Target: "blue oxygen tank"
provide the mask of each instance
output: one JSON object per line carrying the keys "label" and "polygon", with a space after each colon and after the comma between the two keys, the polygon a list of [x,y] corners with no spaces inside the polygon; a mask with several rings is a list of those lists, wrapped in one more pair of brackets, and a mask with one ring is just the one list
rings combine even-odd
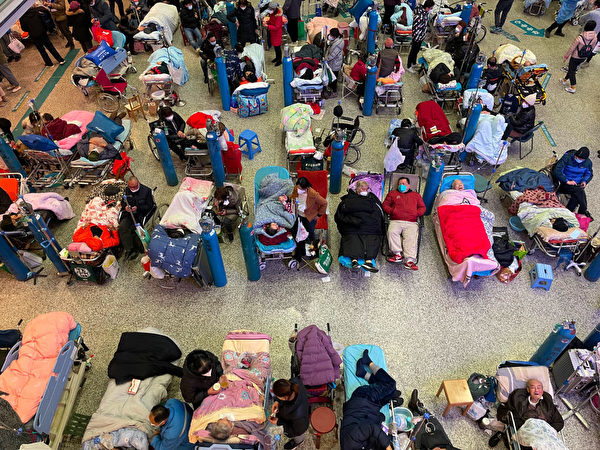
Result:
{"label": "blue oxygen tank", "polygon": [[61,258],[59,254],[62,249],[56,240],[54,236],[41,216],[38,213],[28,214],[27,224],[33,235],[57,270],[59,275],[63,276],[69,273],[68,269]]}
{"label": "blue oxygen tank", "polygon": [[21,260],[16,252],[16,248],[10,244],[5,236],[6,233],[0,231],[0,261],[3,262],[13,276],[19,281],[26,281],[32,277],[33,273]]}
{"label": "blue oxygen tank", "polygon": [[293,68],[292,59],[289,52],[289,46],[287,43],[284,48],[284,57],[282,62],[283,76],[283,84],[284,102],[284,106],[290,106],[293,102],[293,89],[290,83],[293,81]]}
{"label": "blue oxygen tank", "polygon": [[465,22],[468,25],[470,22],[470,18],[472,10],[473,5],[471,4],[466,4],[462,6],[462,8],[460,16],[461,20]]}
{"label": "blue oxygen tank", "polygon": [[152,136],[158,151],[160,160],[167,183],[170,186],[176,186],[178,183],[178,179],[175,170],[167,139],[163,130],[156,128],[153,132]]}
{"label": "blue oxygen tank", "polygon": [[483,70],[484,66],[482,61],[479,61],[479,57],[477,62],[473,65],[467,83],[466,89],[475,89],[478,87],[479,83]]}
{"label": "blue oxygen tank", "polygon": [[598,324],[595,328],[586,338],[583,342],[583,347],[591,351],[593,351],[594,347],[598,345],[600,342],[600,324]]}
{"label": "blue oxygen tank", "polygon": [[261,277],[261,273],[259,265],[258,255],[256,249],[254,238],[252,234],[252,228],[251,223],[243,221],[239,228],[239,233],[242,246],[242,249],[246,267],[247,275],[249,281],[258,281]]}
{"label": "blue oxygen tank", "polygon": [[585,279],[591,282],[597,282],[600,277],[600,252],[592,261],[585,270],[584,275]]}
{"label": "blue oxygen tank", "polygon": [[329,192],[333,194],[338,194],[341,190],[341,181],[344,158],[344,145],[345,143],[342,135],[336,133],[336,136],[331,145],[331,155],[330,178]]}
{"label": "blue oxygen tank", "polygon": [[375,53],[375,43],[378,24],[378,16],[377,12],[375,8],[371,8],[368,14],[368,23],[367,46],[367,51],[370,55]]}
{"label": "blue oxygen tank", "polygon": [[[370,116],[372,115],[375,92],[376,84],[377,68],[373,60],[372,62],[369,63],[367,70],[367,75],[365,83],[364,99],[363,108],[363,116]],[[374,57],[369,60],[374,59]]]}
{"label": "blue oxygen tank", "polygon": [[[228,21],[227,21],[230,40],[231,48],[233,49],[237,43],[237,28],[235,22]],[[228,15],[231,12],[235,9],[235,6],[233,2],[227,2],[226,5],[226,11]]]}
{"label": "blue oxygen tank", "polygon": [[5,138],[0,137],[0,157],[4,162],[10,172],[16,173],[20,173],[23,177],[27,177],[27,175],[15,154],[13,150],[10,146],[4,139]]}
{"label": "blue oxygen tank", "polygon": [[217,233],[214,229],[214,221],[210,218],[203,218],[201,221],[202,232],[201,236],[204,249],[206,251],[208,263],[213,277],[213,282],[216,287],[224,287],[227,283],[227,279],[222,257],[219,245]]}
{"label": "blue oxygen tank", "polygon": [[429,168],[426,184],[423,194],[423,200],[426,206],[426,215],[430,215],[440,184],[445,164],[437,155],[432,162]]}
{"label": "blue oxygen tank", "polygon": [[473,106],[470,113],[466,123],[465,128],[463,139],[463,143],[466,144],[472,139],[475,133],[476,129],[481,113],[482,109],[482,105],[478,103]]}
{"label": "blue oxygen tank", "polygon": [[530,361],[549,367],[566,348],[575,337],[576,333],[574,321],[564,321],[555,325],[553,330],[543,343],[530,359]]}
{"label": "blue oxygen tank", "polygon": [[[222,187],[225,181],[225,171],[222,158],[221,151],[218,144],[218,140],[216,132],[217,131],[211,130],[207,132],[206,137],[213,174],[214,182],[217,187]],[[207,128],[212,128],[212,125],[208,125],[208,120],[207,122]]]}
{"label": "blue oxygen tank", "polygon": [[219,87],[222,104],[223,111],[230,111],[231,97],[225,63],[222,53],[222,49],[218,46],[215,50],[216,56],[215,61],[217,73],[217,79]]}
{"label": "blue oxygen tank", "polygon": [[315,17],[322,17],[322,10],[320,2],[317,2],[315,8]]}

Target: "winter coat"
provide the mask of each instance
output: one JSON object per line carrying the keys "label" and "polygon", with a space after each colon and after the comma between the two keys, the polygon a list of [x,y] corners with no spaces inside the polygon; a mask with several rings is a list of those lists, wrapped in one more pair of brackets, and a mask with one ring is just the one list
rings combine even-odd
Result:
{"label": "winter coat", "polygon": [[426,10],[421,5],[417,5],[414,10],[413,18],[412,33],[413,41],[419,42],[424,40],[427,30],[427,24],[428,14]]}
{"label": "winter coat", "polygon": [[400,59],[397,50],[390,48],[385,48],[379,53],[378,58],[379,69],[378,78],[384,78],[390,75],[390,74],[399,70],[400,63]]}
{"label": "winter coat", "polygon": [[183,28],[189,28],[193,29],[195,28],[199,28],[200,24],[199,17],[199,13],[197,9],[193,8],[190,10],[184,7],[180,12],[180,16],[181,24]]}
{"label": "winter coat", "polygon": [[91,19],[91,15],[84,9],[84,13],[77,14],[68,16],[68,23],[72,28],[72,34],[75,39],[80,42],[91,42],[93,38],[90,29]]}
{"label": "winter coat", "polygon": [[242,10],[240,7],[236,7],[234,10],[227,14],[227,19],[234,23],[237,19],[238,24],[237,37],[238,41],[255,42],[257,37],[255,31],[257,27],[254,8],[249,3],[246,8]]}
{"label": "winter coat", "polygon": [[[508,415],[509,411],[513,413],[515,424],[518,430],[523,425],[526,420],[525,415],[528,408],[528,400],[529,394],[525,388],[521,388],[513,391],[510,395],[506,404],[500,404],[497,414],[498,420],[508,423]],[[554,404],[551,395],[544,391],[542,398],[539,401],[536,409],[542,414],[546,422],[550,424],[556,431],[561,431],[564,426],[564,420]]]}
{"label": "winter coat", "polygon": [[342,67],[344,54],[343,55],[344,45],[344,41],[341,37],[335,39],[329,43],[325,55],[325,59],[326,59],[330,69],[334,72],[338,72]]}
{"label": "winter coat", "polygon": [[[306,207],[304,213],[304,217],[306,217],[309,222],[315,220],[319,216],[326,214],[327,206],[327,200],[322,197],[317,191],[312,188],[308,188],[307,191]],[[298,197],[297,186],[295,186],[290,200],[295,201]]]}
{"label": "winter coat", "polygon": [[362,60],[359,59],[354,65],[351,70],[350,75],[350,77],[354,80],[358,82],[361,82],[365,80],[367,75],[367,68],[365,64]]}
{"label": "winter coat", "polygon": [[425,213],[426,207],[420,194],[409,189],[407,192],[403,193],[399,192],[396,188],[387,194],[383,204],[383,210],[389,215],[391,220],[401,220],[411,222],[416,222],[418,218]]}
{"label": "winter coat", "polygon": [[572,18],[576,10],[577,6],[578,0],[564,0],[562,3],[557,15],[556,22],[560,24],[564,23]]}
{"label": "winter coat", "polygon": [[188,434],[191,422],[193,412],[190,406],[176,399],[170,398],[164,405],[169,411],[169,415],[165,424],[160,427],[160,433],[151,440],[151,444],[154,450],[175,450],[194,449],[196,445],[189,442]]}
{"label": "winter coat", "polygon": [[397,139],[397,145],[400,151],[405,157],[404,165],[408,166],[412,166],[414,162],[414,153],[416,148],[424,143],[414,128],[400,128],[393,129],[392,135]]}
{"label": "winter coat", "polygon": [[367,196],[361,196],[352,190],[342,197],[334,218],[341,235],[351,234],[366,235],[384,235],[384,217],[382,207],[379,199],[373,193],[369,192]]}
{"label": "winter coat", "polygon": [[66,8],[66,5],[64,1],[60,1],[55,1],[52,5],[52,9],[51,14],[56,23],[57,22],[58,22],[67,20],[67,16],[65,12]]}
{"label": "winter coat", "polygon": [[[223,369],[217,357],[210,352],[202,350],[193,350],[186,358],[183,367],[183,375],[180,384],[180,389],[184,400],[193,405],[194,410],[198,408],[202,402],[208,395],[207,391],[217,382],[223,373]],[[197,354],[202,354],[211,361],[211,368],[212,372],[210,376],[203,376],[191,371],[189,365],[191,357]]]}
{"label": "winter coat", "polygon": [[585,31],[576,38],[563,58],[566,60],[572,57],[574,58],[583,59],[589,57],[585,55],[580,55],[579,53],[585,45],[590,45],[592,52],[596,46],[597,42],[597,37],[595,31]]}
{"label": "winter coat", "polygon": [[300,19],[300,9],[302,0],[285,0],[284,4],[282,8],[284,15],[289,19]]}
{"label": "winter coat", "polygon": [[201,57],[209,61],[213,61],[216,59],[215,50],[216,45],[223,47],[221,42],[217,38],[217,43],[214,47],[210,42],[209,39],[204,39],[200,45]]}
{"label": "winter coat", "polygon": [[353,396],[343,404],[343,416],[340,433],[340,444],[341,450],[384,450],[387,446],[391,445],[391,438],[381,429],[381,422],[385,420],[384,416],[380,411],[380,406],[364,397],[359,397]]}
{"label": "winter coat", "polygon": [[23,31],[28,32],[31,39],[36,40],[44,37],[47,33],[46,25],[41,15],[44,9],[40,7],[32,7],[27,10],[20,19],[20,24]]}
{"label": "winter coat", "polygon": [[126,11],[129,18],[129,25],[133,27],[133,28],[137,28],[140,24],[143,19],[149,11],[148,5],[144,0],[140,0],[136,6],[132,2],[130,6]]}
{"label": "winter coat", "polygon": [[517,111],[515,115],[509,117],[510,124],[512,124],[513,130],[521,134],[525,133],[533,128],[535,124],[536,111],[534,105],[527,108],[520,106]]}
{"label": "winter coat", "polygon": [[[144,185],[140,184],[138,191],[132,192],[128,186],[125,190],[125,196],[130,207],[137,207],[137,208],[134,214],[137,220],[142,220],[153,208],[155,204],[151,189]],[[130,213],[123,210],[123,218],[125,215],[130,216]]]}
{"label": "winter coat", "polygon": [[98,19],[100,25],[103,29],[117,31],[116,25],[117,21],[115,17],[112,13],[108,4],[105,0],[96,0],[94,5],[90,5],[90,11],[92,18]]}
{"label": "winter coat", "polygon": [[298,378],[289,379],[292,384],[298,385],[299,389],[298,393],[294,399],[290,401],[286,401],[277,399],[279,406],[277,416],[278,420],[277,425],[283,426],[285,434],[289,437],[294,437],[302,435],[308,429],[309,423],[310,410],[307,393],[302,381]]}
{"label": "winter coat", "polygon": [[309,386],[316,386],[328,383],[340,378],[340,367],[342,360],[334,348],[330,337],[315,325],[311,325],[301,330],[298,334],[296,344],[296,354],[298,358],[300,366],[300,376],[303,383]]}
{"label": "winter coat", "polygon": [[272,46],[280,46],[282,43],[283,16],[283,14],[280,8],[277,8],[274,12],[268,15],[269,19],[267,23],[267,27],[270,33],[270,38]]}
{"label": "winter coat", "polygon": [[556,165],[554,171],[555,177],[562,183],[566,183],[569,181],[574,181],[578,184],[584,181],[587,185],[591,181],[593,174],[592,161],[588,158],[581,163],[577,163],[574,158],[574,151],[567,151],[561,158]]}
{"label": "winter coat", "polygon": [[[117,230],[109,231],[107,227],[103,225],[98,225],[92,224],[88,226],[78,228],[73,235],[72,242],[83,242],[89,246],[94,251],[100,251],[104,249],[119,245],[120,242],[118,232]],[[99,237],[94,236],[91,229],[94,225],[103,231]]]}

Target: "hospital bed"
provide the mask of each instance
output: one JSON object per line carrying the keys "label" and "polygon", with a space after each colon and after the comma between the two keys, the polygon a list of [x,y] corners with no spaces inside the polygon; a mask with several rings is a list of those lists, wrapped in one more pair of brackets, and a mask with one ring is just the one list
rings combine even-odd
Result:
{"label": "hospital bed", "polygon": [[[23,381],[27,375],[48,380],[42,395],[29,399],[37,404],[33,413],[32,429],[46,439],[51,449],[56,450],[61,447],[64,432],[78,394],[84,381],[87,363],[87,347],[83,342],[81,325],[68,313],[54,312],[36,317],[24,330],[23,339],[13,346],[9,352],[0,371],[0,384],[9,395],[20,390],[13,384],[10,389],[3,385],[4,381]],[[53,339],[53,334],[37,335],[28,326],[37,326],[44,321],[53,321],[57,330],[65,325],[70,329],[65,343],[54,358],[48,355],[50,366],[39,361],[34,375],[30,372],[31,362],[40,351],[33,348],[37,336],[40,343],[46,341],[47,346],[40,346],[48,350],[53,346],[49,341]],[[5,432],[21,434],[29,427],[31,417],[26,417],[21,413],[19,419],[28,424],[24,426],[20,423],[0,423],[2,430],[1,434]],[[23,354],[29,363],[21,364],[18,356]],[[4,414],[3,419],[9,420]],[[34,394],[29,390],[29,396]]]}
{"label": "hospital bed", "polygon": [[[457,174],[447,173],[442,176],[439,193],[433,205],[432,218],[440,250],[452,281],[461,281],[465,288],[473,277],[486,277],[495,274],[500,268],[494,256],[492,248],[493,240],[492,233],[494,218],[493,213],[480,207],[474,190],[475,178],[470,172],[461,172]],[[460,192],[460,197],[465,197],[460,201],[446,193],[457,178],[463,182],[465,190]],[[460,261],[456,261],[452,258],[462,257],[462,251],[468,251],[460,246],[468,241],[474,246],[470,250],[471,256],[466,256]],[[467,211],[467,207],[477,207],[480,211],[476,218],[473,214],[473,210]],[[486,248],[486,255],[475,254],[471,252]],[[443,219],[440,218],[440,208],[452,208],[443,212]],[[483,239],[481,233],[483,229],[487,238],[487,242]],[[452,246],[452,257],[449,250],[449,242]],[[471,230],[465,229],[469,222]],[[470,213],[470,217],[465,216],[466,211]],[[473,244],[477,242],[477,249]],[[469,203],[464,203],[466,198]],[[479,242],[474,240],[479,237]]]}
{"label": "hospital bed", "polygon": [[[143,43],[145,47],[150,47],[154,50],[164,46],[168,47],[172,45],[174,35],[179,25],[179,16],[177,8],[172,5],[160,2],[155,4],[149,11],[147,15],[141,20],[140,27],[141,31],[134,35],[134,40]],[[156,28],[153,32],[147,33],[145,28]]]}
{"label": "hospital bed", "polygon": [[311,127],[311,118],[313,111],[310,106],[300,103],[295,103],[281,110],[281,119],[283,133],[282,138],[287,155],[287,168],[289,173],[294,175],[302,158],[313,156],[316,152],[316,148]]}
{"label": "hospital bed", "polygon": [[[432,81],[429,75],[429,64],[425,57],[420,57],[417,62],[421,65],[423,74],[431,97],[443,107],[448,106],[453,107],[458,100],[462,91],[462,84],[456,79],[452,81],[447,85],[443,85]],[[448,67],[454,74],[456,69],[456,68]]]}

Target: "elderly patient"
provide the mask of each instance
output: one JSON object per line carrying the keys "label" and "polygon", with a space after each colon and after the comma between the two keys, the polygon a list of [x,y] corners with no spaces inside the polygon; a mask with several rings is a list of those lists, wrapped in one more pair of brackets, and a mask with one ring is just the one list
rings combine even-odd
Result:
{"label": "elderly patient", "polygon": [[[543,385],[538,379],[529,379],[526,384],[526,387],[514,390],[510,395],[506,403],[499,406],[497,416],[499,420],[505,423],[509,423],[510,419],[509,413],[512,413],[515,423],[517,429],[521,428],[527,419],[540,419],[545,421],[553,427],[556,431],[560,431],[564,426],[564,422],[560,413],[554,404],[551,395],[543,390]],[[495,446],[499,442],[501,431],[490,437],[489,446]]]}

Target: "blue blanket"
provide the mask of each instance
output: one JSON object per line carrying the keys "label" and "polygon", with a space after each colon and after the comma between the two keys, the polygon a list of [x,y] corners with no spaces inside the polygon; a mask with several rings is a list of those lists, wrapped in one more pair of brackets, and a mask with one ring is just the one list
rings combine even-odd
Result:
{"label": "blue blanket", "polygon": [[173,74],[171,74],[175,83],[182,86],[188,81],[189,77],[188,69],[187,69],[182,51],[175,47],[172,46],[167,48],[165,47],[158,49],[151,54],[148,60],[150,69],[163,62],[172,64],[175,69],[179,69],[183,71],[181,78],[181,80],[177,80],[177,77]]}
{"label": "blue blanket", "polygon": [[554,189],[553,183],[548,176],[532,169],[526,168],[521,168],[519,169],[513,170],[499,177],[496,182],[499,184],[501,189],[507,192],[514,190],[516,191],[523,192],[527,189],[534,189],[540,186],[542,186],[546,192],[552,192]]}
{"label": "blue blanket", "polygon": [[162,226],[157,225],[152,233],[148,254],[151,260],[151,265],[162,269],[173,276],[180,278],[188,278],[191,274],[201,240],[200,234],[194,233],[188,234],[182,238],[170,238],[167,234],[166,230]]}

